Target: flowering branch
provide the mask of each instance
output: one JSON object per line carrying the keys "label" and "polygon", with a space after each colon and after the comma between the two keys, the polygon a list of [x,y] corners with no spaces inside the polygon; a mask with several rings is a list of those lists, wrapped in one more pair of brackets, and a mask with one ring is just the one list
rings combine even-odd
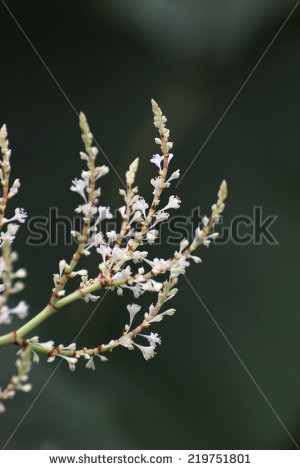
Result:
{"label": "flowering branch", "polygon": [[[124,347],[130,350],[139,349],[147,361],[154,356],[157,345],[161,344],[161,339],[157,333],[142,334],[145,329],[149,329],[154,324],[175,313],[175,308],[163,310],[166,303],[176,295],[179,276],[184,274],[191,260],[198,264],[202,260],[193,253],[201,245],[207,246],[219,235],[213,230],[220,219],[227,193],[227,186],[224,180],[220,186],[217,202],[212,206],[210,217],[203,217],[202,223],[196,230],[193,240],[182,240],[178,249],[170,259],[149,259],[148,252],[138,248],[153,244],[158,236],[157,225],[169,217],[169,210],[180,208],[181,201],[177,196],[171,195],[166,206],[158,210],[162,192],[171,186],[171,182],[180,177],[180,170],[175,170],[167,180],[169,165],[173,155],[170,151],[174,145],[169,140],[170,131],[166,127],[166,119],[156,102],[152,100],[154,123],[160,136],[154,139],[161,153],[154,154],[150,161],[158,168],[158,175],[150,181],[153,187],[153,197],[150,204],[140,195],[138,187],[134,186],[139,160],[135,159],[130,166],[126,174],[127,188],[118,190],[125,203],[119,210],[121,217],[121,225],[118,233],[113,230],[103,233],[100,226],[103,220],[113,218],[109,208],[99,205],[100,188],[96,188],[96,181],[108,172],[107,166],[95,166],[97,148],[93,146],[93,138],[84,114],[80,113],[80,125],[85,152],[80,152],[81,159],[86,162],[87,170],[82,171],[80,179],[73,180],[70,190],[78,193],[84,202],[74,210],[82,216],[83,224],[81,232],[71,231],[72,235],[77,243],[77,248],[70,262],[63,260],[59,261],[59,273],[54,274],[54,285],[49,302],[44,309],[21,327],[0,337],[0,345],[13,344],[19,347],[19,357],[17,363],[18,375],[13,376],[9,384],[0,394],[0,401],[12,397],[16,390],[29,391],[30,386],[27,382],[32,360],[38,364],[40,355],[46,355],[48,362],[53,362],[57,357],[65,359],[68,363],[70,370],[74,370],[79,359],[85,360],[87,369],[95,369],[96,356],[102,363],[107,361],[107,353],[118,347]],[[156,293],[157,299],[143,315],[139,322],[134,321],[142,307],[134,303],[127,306],[129,321],[124,325],[122,335],[118,338],[96,346],[78,348],[75,342],[67,346],[55,344],[53,340],[41,342],[37,336],[30,337],[29,333],[49,317],[65,306],[79,299],[95,302],[100,298],[94,293],[102,289],[116,290],[118,295],[122,295],[125,288],[131,290],[133,295],[137,300],[145,291]],[[7,232],[1,232],[1,242],[2,256],[0,260],[0,274],[2,280],[0,302],[0,323],[10,323],[14,313],[22,319],[27,313],[27,305],[23,302],[13,309],[9,309],[6,304],[8,297],[22,287],[13,281],[15,277],[24,277],[26,273],[24,269],[13,273],[13,262],[17,259],[10,251],[18,226],[8,223],[17,220],[24,223],[26,215],[22,209],[16,209],[15,216],[8,220],[3,217],[7,200],[18,192],[19,180],[15,181],[9,193],[10,155],[5,125],[1,130],[0,143],[2,154],[2,180],[3,193],[0,202],[0,227],[7,222]],[[94,251],[101,257],[96,277],[89,278],[86,268],[74,271],[80,260]],[[82,279],[77,289],[66,295],[67,280],[78,276]],[[162,282],[156,280],[156,276],[167,273],[167,278]],[[132,270],[137,263],[141,265],[137,270]],[[5,409],[2,403],[0,411]],[[140,344],[139,339],[147,344]]]}

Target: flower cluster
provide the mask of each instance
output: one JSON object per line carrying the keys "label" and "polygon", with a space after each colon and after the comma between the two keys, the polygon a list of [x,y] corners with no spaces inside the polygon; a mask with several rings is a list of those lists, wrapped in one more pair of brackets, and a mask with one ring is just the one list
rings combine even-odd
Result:
{"label": "flower cluster", "polygon": [[[82,359],[88,369],[96,369],[95,358],[99,362],[106,362],[108,353],[118,347],[140,350],[145,360],[153,358],[156,353],[156,349],[161,343],[161,339],[155,331],[144,335],[144,330],[151,329],[153,325],[174,314],[176,310],[165,305],[176,295],[179,276],[185,273],[191,262],[200,263],[201,259],[193,253],[201,245],[207,246],[219,235],[213,230],[220,219],[227,193],[226,181],[221,182],[217,201],[211,208],[211,215],[203,217],[202,223],[196,230],[192,240],[182,240],[178,248],[169,259],[152,258],[148,250],[158,237],[158,225],[170,217],[170,211],[180,208],[181,200],[177,195],[171,194],[166,205],[160,208],[160,203],[162,192],[172,187],[172,182],[180,177],[180,170],[176,169],[169,175],[169,167],[173,157],[171,150],[174,144],[169,140],[170,132],[166,125],[167,120],[156,102],[152,99],[152,108],[154,116],[154,125],[159,133],[155,140],[158,150],[149,161],[156,167],[157,175],[150,180],[153,188],[151,200],[146,201],[135,182],[139,161],[136,157],[126,173],[126,188],[118,190],[124,202],[119,209],[121,219],[119,231],[112,230],[105,233],[102,228],[104,220],[113,218],[109,207],[98,204],[101,193],[97,181],[108,173],[106,165],[96,166],[97,149],[93,144],[93,138],[84,114],[80,113],[80,126],[85,150],[79,154],[86,166],[80,177],[72,180],[71,191],[77,193],[81,200],[75,211],[82,216],[82,231],[71,231],[78,247],[69,262],[63,259],[59,263],[58,271],[53,277],[54,285],[49,302],[42,311],[18,329],[0,337],[0,345],[13,343],[20,347],[20,356],[27,364],[31,357],[37,364],[41,355],[46,355],[48,362],[52,362],[57,358],[63,358],[73,372],[77,362]],[[100,298],[95,293],[101,290],[114,290],[121,296],[126,288],[135,300],[146,292],[152,292],[155,299],[144,313],[137,300],[127,306],[128,321],[124,320],[123,333],[119,338],[91,347],[78,347],[76,343],[55,345],[53,340],[44,342],[35,337],[28,338],[28,332],[69,303],[81,299],[86,302],[95,302]],[[3,196],[0,206],[0,213],[2,224],[7,223],[7,232],[1,234],[2,252],[11,245],[17,226],[14,222],[23,223],[25,215],[23,210],[17,209],[14,217],[8,220],[3,217],[6,200],[16,193],[20,183],[14,183],[9,193],[6,172],[10,154],[5,129],[1,135],[3,179]],[[4,254],[0,261],[3,283],[1,289],[5,292],[16,292],[18,282],[13,283],[13,279],[25,275],[24,269],[13,273],[11,253],[9,268]],[[0,311],[0,323],[8,323],[14,314],[23,319],[27,312],[27,305],[21,301],[17,307],[9,309],[4,301]],[[78,263],[92,253],[98,261],[97,272],[91,276],[85,268],[77,268]],[[67,293],[67,284],[69,279],[79,276],[78,288],[71,293]],[[30,368],[19,369],[18,389],[25,389],[20,385]],[[0,400],[7,398],[3,391]]]}

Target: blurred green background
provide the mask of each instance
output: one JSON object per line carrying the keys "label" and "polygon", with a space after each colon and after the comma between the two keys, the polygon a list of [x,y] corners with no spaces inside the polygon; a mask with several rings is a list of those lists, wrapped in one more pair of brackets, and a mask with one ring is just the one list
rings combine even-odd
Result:
{"label": "blurred green background", "polygon": [[[47,2],[7,0],[7,4],[76,109],[85,111],[95,136],[118,172],[122,177],[133,157],[140,156],[139,186],[147,199],[151,195],[150,179],[155,171],[149,160],[155,150],[150,97],[157,99],[166,114],[175,144],[173,169],[186,169],[295,5],[287,0],[197,0],[55,1]],[[229,195],[225,216],[226,225],[238,214],[251,215],[255,205],[262,206],[265,215],[276,213],[279,217],[271,229],[280,244],[238,246],[232,243],[202,251],[203,264],[191,267],[187,274],[195,288],[295,440],[300,444],[300,353],[299,276],[299,145],[300,11],[298,7],[175,192],[184,200],[179,214],[188,214],[198,205],[208,211],[223,177],[228,181]],[[69,373],[66,363],[61,365],[7,445],[7,449],[231,449],[246,448],[294,449],[295,445],[183,277],[179,293],[173,302],[178,313],[156,326],[164,341],[153,361],[145,362],[139,352],[118,351],[109,357],[110,361],[92,373],[80,365],[75,374]],[[14,202],[27,210],[29,216],[48,215],[48,206],[58,206],[61,214],[72,214],[80,199],[68,190],[72,179],[79,175],[82,163],[77,156],[81,146],[77,117],[2,3],[0,7],[1,68],[0,122],[7,122],[13,152],[13,175],[22,179],[22,190]],[[29,270],[25,294],[32,316],[46,304],[52,286],[52,273],[57,272],[58,261],[71,255],[72,247],[56,246],[24,246],[28,233],[24,226],[16,244],[20,254],[20,264]],[[123,299],[110,292],[77,341],[82,345],[93,345],[117,336],[126,318],[126,304],[135,300],[128,294]],[[0,419],[0,442],[3,446],[54,369],[42,359],[32,373],[33,392],[19,395],[7,405],[7,411]],[[36,331],[42,339],[71,342],[95,306],[77,302],[49,320]],[[123,204],[117,192],[121,184],[113,171],[102,180],[103,202],[115,208]],[[15,348],[1,349],[1,386],[9,379],[15,358]],[[88,260],[91,273],[95,272],[99,259]],[[143,298],[143,305],[149,305],[153,298],[149,295]]]}

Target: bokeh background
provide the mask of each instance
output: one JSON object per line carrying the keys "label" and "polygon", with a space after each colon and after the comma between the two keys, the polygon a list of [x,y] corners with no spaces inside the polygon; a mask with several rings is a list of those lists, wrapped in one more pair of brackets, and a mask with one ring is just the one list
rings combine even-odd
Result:
{"label": "bokeh background", "polygon": [[[286,0],[187,0],[145,0],[25,1],[7,0],[7,4],[76,110],[85,110],[95,136],[117,171],[122,177],[133,157],[140,156],[138,183],[147,199],[151,195],[150,179],[155,171],[149,160],[155,151],[150,98],[156,98],[167,115],[175,144],[173,169],[186,169],[296,4]],[[230,188],[224,224],[228,225],[237,214],[251,215],[254,206],[262,206],[265,215],[278,214],[272,230],[279,243],[241,246],[230,243],[201,252],[204,263],[188,270],[189,279],[295,440],[300,444],[300,339],[299,290],[299,124],[300,35],[298,7],[278,36],[176,191],[183,201],[179,214],[189,214],[199,203],[206,212],[214,200],[219,183],[225,177]],[[79,366],[76,374],[69,373],[66,363],[60,366],[7,445],[7,449],[214,449],[262,448],[294,449],[295,445],[185,280],[181,279],[179,293],[173,302],[178,314],[156,326],[163,342],[154,361],[146,362],[138,352],[119,351],[110,356],[110,361],[91,372]],[[7,123],[13,150],[13,175],[22,179],[22,191],[14,201],[32,215],[48,215],[49,206],[58,206],[60,214],[71,214],[80,200],[69,189],[71,179],[79,175],[82,163],[77,156],[81,146],[76,114],[37,56],[1,1],[0,7],[1,73],[0,121]],[[58,246],[26,247],[27,228],[23,227],[17,241],[21,264],[29,271],[25,296],[33,316],[47,301],[59,260],[70,256],[73,248],[64,246],[61,232]],[[118,335],[126,318],[126,304],[135,300],[128,294],[123,299],[111,293],[105,299],[78,340],[79,344],[98,344]],[[42,359],[32,372],[33,391],[30,395],[20,393],[8,406],[0,422],[0,441],[3,446],[55,367]],[[77,302],[37,329],[41,338],[71,343],[95,306]],[[117,191],[121,183],[112,170],[102,181],[103,202],[115,208],[123,204]],[[15,348],[9,347],[1,350],[1,385],[9,379],[15,358]],[[91,272],[95,271],[99,260],[92,258],[88,262]],[[144,296],[143,303],[148,305],[153,298]],[[166,257],[172,250],[169,246],[163,253]]]}

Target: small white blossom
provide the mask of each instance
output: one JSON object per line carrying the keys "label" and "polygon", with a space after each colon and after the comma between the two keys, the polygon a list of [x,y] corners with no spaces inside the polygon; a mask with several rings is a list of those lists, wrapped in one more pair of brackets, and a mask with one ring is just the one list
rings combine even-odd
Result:
{"label": "small white blossom", "polygon": [[151,158],[150,162],[154,163],[160,170],[161,168],[161,161],[164,160],[164,156],[158,155],[160,154],[156,154]]}
{"label": "small white blossom", "polygon": [[167,183],[170,183],[172,180],[177,179],[180,177],[180,170],[176,170],[178,171],[173,172],[169,179],[165,182]]}
{"label": "small white blossom", "polygon": [[105,175],[109,172],[109,168],[105,165],[101,165],[103,166],[97,167],[95,169],[95,180],[97,180],[101,177]]}
{"label": "small white blossom", "polygon": [[112,250],[108,245],[102,244],[98,249],[97,247],[97,252],[102,256],[104,263],[106,260],[106,256],[112,252]]}
{"label": "small white blossom", "polygon": [[88,303],[89,301],[96,302],[99,298],[100,300],[100,296],[94,295],[90,293],[87,293],[82,297],[85,302]]}
{"label": "small white blossom", "polygon": [[107,232],[106,233],[108,240],[109,243],[114,243],[112,242],[116,241],[117,237],[116,231],[112,230],[113,231]]}
{"label": "small white blossom", "polygon": [[98,354],[93,354],[95,355],[91,356],[87,362],[85,367],[89,369],[95,370],[94,358],[97,357],[99,358],[101,362],[107,362],[108,360],[105,356]]}
{"label": "small white blossom", "polygon": [[149,310],[149,315],[148,313],[147,317],[145,316],[146,321],[150,322],[148,323],[160,322],[163,318],[165,316],[170,316],[174,315],[174,314],[176,310],[174,309],[169,309],[157,315],[152,318],[151,319],[151,314]]}
{"label": "small white blossom", "polygon": [[155,354],[155,347],[153,346],[142,346],[136,343],[133,343],[142,353],[145,360],[148,360],[153,358]]}
{"label": "small white blossom", "polygon": [[155,271],[160,272],[164,272],[169,269],[171,264],[171,260],[166,260],[162,259],[154,258],[153,261],[146,259],[145,260],[153,269]]}
{"label": "small white blossom", "polygon": [[146,202],[144,198],[140,198],[135,204],[134,206],[134,210],[138,210],[141,211],[145,219],[146,219],[146,214],[145,212],[146,210],[149,206]]}
{"label": "small white blossom", "polygon": [[27,316],[29,307],[27,303],[24,301],[20,301],[16,307],[9,309],[9,313],[17,315],[20,319],[24,319]]}
{"label": "small white blossom", "polygon": [[177,196],[171,195],[169,199],[169,201],[167,205],[162,209],[162,211],[166,211],[168,209],[178,209],[180,206],[181,201]]}
{"label": "small white blossom", "polygon": [[162,185],[163,183],[163,179],[160,177],[156,177],[155,179],[153,178],[151,179],[151,183],[154,187],[154,189],[153,194],[156,195],[159,189]]}
{"label": "small white blossom", "polygon": [[[57,356],[67,361],[69,368],[69,369],[71,372],[75,371],[75,365],[77,362],[78,361],[77,358],[63,355],[59,354],[57,354]],[[48,362],[50,362],[49,360],[48,358]],[[53,357],[55,357],[54,355]]]}
{"label": "small white blossom", "polygon": [[142,283],[138,282],[133,286],[131,286],[125,285],[121,287],[126,288],[130,290],[131,290],[135,298],[139,298],[144,292],[143,286]]}
{"label": "small white blossom", "polygon": [[113,214],[110,211],[110,207],[103,206],[99,206],[98,211],[99,216],[98,217],[97,223],[99,223],[99,222],[107,219],[111,219],[113,218]]}
{"label": "small white blossom", "polygon": [[128,336],[127,335],[123,335],[118,341],[122,346],[129,349],[133,349],[133,343],[132,339]]}
{"label": "small white blossom", "polygon": [[112,275],[112,280],[120,282],[120,281],[124,282],[125,281],[129,278],[131,274],[131,270],[130,266],[127,266],[126,268],[118,272],[113,276]]}
{"label": "small white blossom", "polygon": [[146,291],[154,292],[158,292],[162,289],[163,285],[161,282],[158,282],[153,279],[150,279],[150,280],[143,284],[143,289]]}
{"label": "small white blossom", "polygon": [[152,226],[153,227],[158,223],[159,223],[167,219],[168,219],[169,215],[170,214],[163,211],[158,211],[155,215],[155,221]]}
{"label": "small white blossom", "polygon": [[147,240],[149,244],[153,244],[157,238],[158,232],[157,230],[149,230],[147,233]]}
{"label": "small white blossom", "polygon": [[70,188],[71,191],[76,192],[82,196],[85,202],[87,202],[85,191],[85,190],[87,186],[87,182],[86,180],[78,179],[77,178],[72,181],[72,185]]}
{"label": "small white blossom", "polygon": [[134,318],[136,314],[140,311],[141,308],[142,307],[136,304],[128,304],[127,307],[127,309],[129,313],[130,318],[129,325],[129,330],[131,326]]}
{"label": "small white blossom", "polygon": [[24,223],[26,218],[27,218],[27,213],[23,210],[25,209],[20,208],[16,208],[15,210],[15,214],[12,218],[8,219],[3,218],[3,223],[7,223],[9,222],[16,221],[20,223]]}
{"label": "small white blossom", "polygon": [[73,278],[76,276],[86,276],[88,275],[88,271],[86,269],[82,269],[77,271],[73,271],[70,273],[70,277]]}
{"label": "small white blossom", "polygon": [[157,333],[150,332],[152,333],[149,335],[147,335],[139,334],[139,336],[143,337],[149,341],[151,347],[156,347],[156,344],[161,344],[161,339],[158,335]]}
{"label": "small white blossom", "polygon": [[92,203],[85,203],[87,204],[79,205],[78,208],[74,210],[78,213],[83,213],[84,216],[87,217],[91,218],[92,217],[97,213],[97,208],[92,205]]}

